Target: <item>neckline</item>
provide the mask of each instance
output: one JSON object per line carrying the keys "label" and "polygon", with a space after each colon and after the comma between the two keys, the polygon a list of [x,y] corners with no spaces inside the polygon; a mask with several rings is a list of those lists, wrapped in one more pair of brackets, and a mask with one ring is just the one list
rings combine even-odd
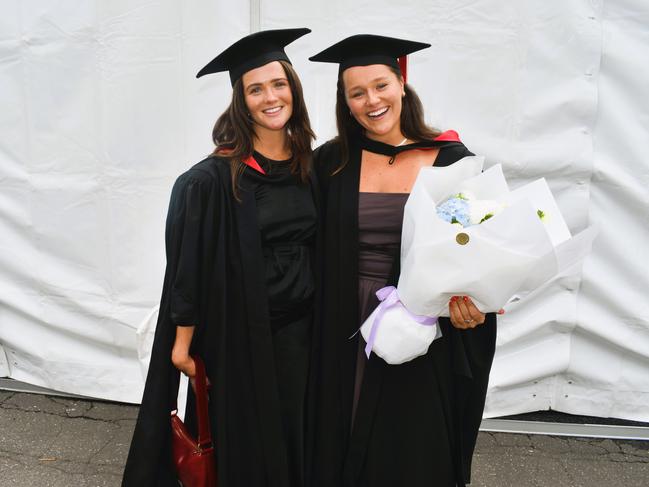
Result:
{"label": "neckline", "polygon": [[422,149],[427,150],[439,147],[441,145],[439,141],[429,140],[415,142],[408,144],[395,146],[368,138],[364,133],[360,135],[361,148],[370,152],[387,156],[392,158],[401,153],[410,150]]}
{"label": "neckline", "polygon": [[292,158],[290,158],[282,160],[278,160],[272,159],[259,152],[255,150],[253,150],[253,155],[255,159],[262,160],[262,161],[274,164],[287,164],[291,162]]}

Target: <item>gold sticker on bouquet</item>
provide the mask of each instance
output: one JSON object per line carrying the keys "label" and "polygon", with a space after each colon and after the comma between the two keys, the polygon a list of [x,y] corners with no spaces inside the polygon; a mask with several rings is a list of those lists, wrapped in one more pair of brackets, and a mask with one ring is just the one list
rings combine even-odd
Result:
{"label": "gold sticker on bouquet", "polygon": [[468,234],[461,232],[463,233],[458,233],[456,236],[456,240],[458,244],[462,245],[466,245],[469,242],[470,238]]}

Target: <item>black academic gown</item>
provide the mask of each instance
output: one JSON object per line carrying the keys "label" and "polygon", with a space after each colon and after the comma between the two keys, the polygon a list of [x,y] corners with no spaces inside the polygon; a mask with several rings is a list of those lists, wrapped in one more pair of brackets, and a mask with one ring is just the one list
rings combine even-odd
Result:
{"label": "black academic gown", "polygon": [[[167,264],[158,321],[145,389],[124,474],[122,485],[130,487],[178,486],[171,464],[170,437],[170,406],[174,403],[179,375],[170,360],[177,325],[196,325],[191,352],[203,357],[210,382],[210,419],[217,457],[218,487],[284,487],[289,485],[286,449],[284,445],[271,330],[268,313],[268,303],[254,189],[243,175],[239,202],[233,197],[229,163],[221,158],[209,157],[179,177],[173,188],[166,227]],[[195,428],[193,397],[190,389],[185,423]]]}
{"label": "black academic gown", "polygon": [[[484,406],[489,374],[495,349],[496,319],[493,313],[488,314],[485,323],[472,330],[462,331],[451,326],[449,318],[440,319],[443,337],[433,342],[427,354],[403,365],[388,365],[373,353],[365,367],[362,388],[353,426],[351,416],[359,334],[354,335],[358,328],[358,199],[361,145],[351,146],[349,162],[343,170],[332,176],[341,161],[339,144],[333,141],[322,145],[314,154],[314,164],[322,192],[323,217],[325,225],[323,287],[323,325],[316,339],[319,343],[319,374],[316,387],[318,400],[312,437],[313,449],[309,473],[312,486],[376,487],[450,485],[463,486],[470,481],[471,461]],[[434,144],[441,147],[435,166],[446,166],[471,154],[461,142],[440,141]],[[399,273],[399,263],[397,257],[388,284],[397,285]],[[378,407],[396,412],[387,422],[384,415],[376,421]],[[410,403],[405,399],[414,395],[423,398],[422,403]],[[439,406],[438,410],[425,409],[426,401]],[[367,461],[368,451],[373,451],[371,465]],[[430,474],[434,470],[440,471],[440,477]]]}

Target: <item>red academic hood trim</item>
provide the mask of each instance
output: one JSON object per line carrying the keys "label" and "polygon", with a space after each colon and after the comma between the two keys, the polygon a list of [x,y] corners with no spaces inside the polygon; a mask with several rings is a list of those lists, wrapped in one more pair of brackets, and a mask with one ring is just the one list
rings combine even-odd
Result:
{"label": "red academic hood trim", "polygon": [[433,140],[438,141],[444,141],[461,142],[459,135],[456,131],[452,130],[447,130],[438,136]]}
{"label": "red academic hood trim", "polygon": [[[262,174],[266,174],[263,169],[252,155],[251,155],[241,161],[251,168]],[[232,152],[232,150],[227,148],[220,149],[220,153],[226,155]]]}
{"label": "red academic hood trim", "polygon": [[[459,135],[456,131],[452,130],[447,130],[435,138],[434,141],[447,142],[461,142]],[[433,150],[437,149],[437,147],[424,147],[417,150]]]}
{"label": "red academic hood trim", "polygon": [[244,158],[242,162],[253,169],[260,173],[265,175],[266,174],[264,170],[263,169],[252,155],[248,156],[250,157]]}

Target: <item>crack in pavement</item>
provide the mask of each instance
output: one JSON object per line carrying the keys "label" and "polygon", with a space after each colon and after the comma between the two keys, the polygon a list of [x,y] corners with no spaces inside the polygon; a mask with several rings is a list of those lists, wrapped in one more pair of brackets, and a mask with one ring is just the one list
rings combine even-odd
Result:
{"label": "crack in pavement", "polygon": [[477,445],[476,453],[480,455],[499,455],[506,452],[519,458],[523,458],[532,456],[546,458],[559,458],[568,457],[572,460],[576,460],[608,462],[618,464],[649,464],[649,442],[618,442],[611,439],[581,438],[524,434],[518,435],[518,439],[510,433],[481,432],[479,435],[488,437],[493,443],[488,441]]}
{"label": "crack in pavement", "polygon": [[112,443],[116,436],[114,432],[109,439],[99,448],[98,447],[97,451],[90,455],[90,456],[87,461],[87,463],[90,463],[94,459],[101,453],[102,453],[105,448]]}
{"label": "crack in pavement", "polygon": [[27,408],[18,405],[4,404],[0,404],[0,409],[7,410],[11,410],[35,414],[40,414],[59,417],[65,419],[75,420],[80,419],[110,424],[117,424],[118,421],[123,421],[131,418],[126,418],[104,419],[88,416],[84,414],[72,416],[67,413],[59,413],[43,410],[37,407]]}
{"label": "crack in pavement", "polygon": [[[89,411],[92,407],[92,403],[88,404],[89,403],[78,401],[72,402],[64,400],[54,397],[48,397],[49,400],[55,404],[65,407],[65,412],[68,417],[77,417],[81,416]],[[78,410],[82,412],[78,414],[71,414]]]}

